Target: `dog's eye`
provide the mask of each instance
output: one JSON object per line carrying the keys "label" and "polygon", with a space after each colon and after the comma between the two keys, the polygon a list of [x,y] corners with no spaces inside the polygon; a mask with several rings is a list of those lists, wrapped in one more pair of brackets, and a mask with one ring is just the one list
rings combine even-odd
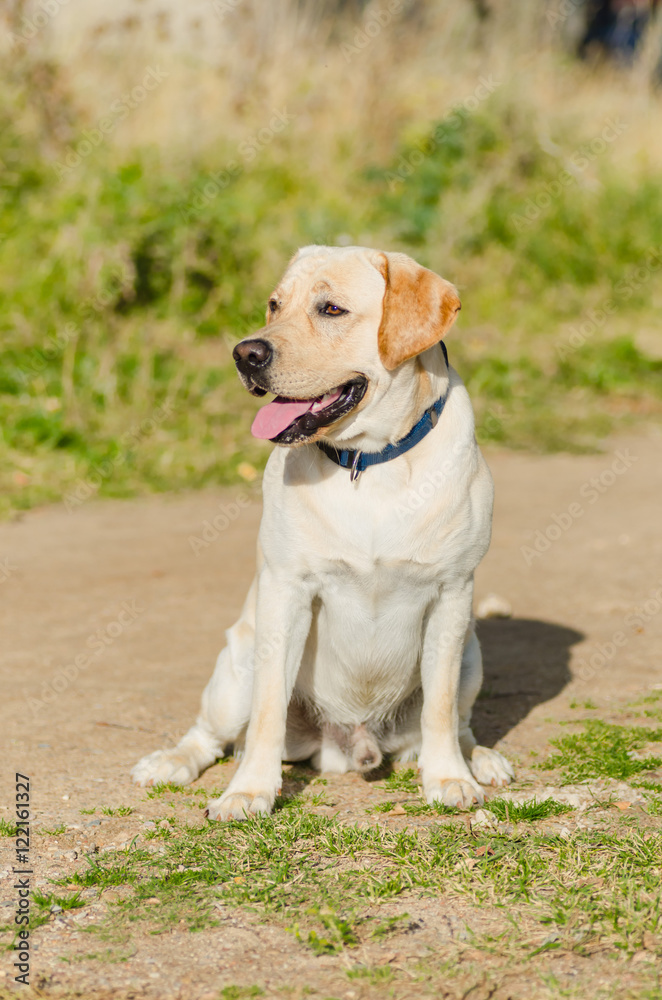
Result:
{"label": "dog's eye", "polygon": [[275,299],[270,299],[268,303],[268,306],[270,313],[274,314],[278,307],[278,301]]}
{"label": "dog's eye", "polygon": [[345,314],[348,311],[330,302],[328,302],[322,307],[321,311],[323,314],[331,316],[337,316]]}

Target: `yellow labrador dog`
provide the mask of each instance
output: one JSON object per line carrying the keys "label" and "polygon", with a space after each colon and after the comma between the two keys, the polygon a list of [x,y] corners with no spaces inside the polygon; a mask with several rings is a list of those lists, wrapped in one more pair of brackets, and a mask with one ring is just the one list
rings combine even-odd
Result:
{"label": "yellow labrador dog", "polygon": [[513,779],[512,767],[500,753],[477,745],[470,727],[472,707],[482,682],[482,660],[472,621],[473,575],[490,542],[493,494],[492,478],[475,442],[472,407],[461,379],[449,365],[442,340],[461,309],[457,291],[450,283],[404,255],[354,247],[309,246],[298,252],[269,300],[266,327],[238,344],[233,353],[242,382],[254,395],[276,394],[254,419],[253,435],[276,442],[264,477],[264,511],[259,535],[257,575],[204,694],[197,722],[174,749],[154,752],[137,763],[132,775],[139,784],[191,782],[231,744],[240,752],[240,763],[224,795],[208,804],[210,818],[228,820],[271,811],[282,782],[282,762],[311,758],[321,771],[368,771],[378,766],[384,753],[419,762],[425,800],[463,808],[484,800],[481,785],[504,785]]}

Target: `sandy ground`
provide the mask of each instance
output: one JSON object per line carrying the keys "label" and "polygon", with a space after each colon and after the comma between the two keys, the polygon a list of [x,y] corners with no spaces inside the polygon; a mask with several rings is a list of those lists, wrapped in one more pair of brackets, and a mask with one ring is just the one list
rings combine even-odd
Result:
{"label": "sandy ground", "polygon": [[[128,842],[152,816],[143,792],[130,785],[129,769],[142,754],[176,740],[190,725],[227,627],[235,620],[252,575],[260,506],[250,489],[124,501],[89,501],[70,513],[61,505],[33,511],[0,527],[0,636],[2,773],[0,816],[13,821],[14,771],[30,776],[33,829],[67,825],[66,836],[36,838],[33,850],[37,886],[76,868],[86,850]],[[647,692],[662,680],[660,661],[662,650],[662,436],[651,433],[614,443],[601,455],[540,457],[498,452],[486,453],[497,484],[493,543],[477,575],[476,602],[497,592],[513,606],[510,620],[486,620],[479,626],[486,664],[486,695],[476,704],[475,727],[479,739],[521,762],[533,748],[542,751],[558,720],[567,718],[571,699],[591,698],[599,707]],[[167,982],[163,977],[163,939],[143,939],[123,966],[81,962],[73,974],[59,958],[78,946],[72,928],[64,919],[36,932],[31,979],[53,989],[75,982],[85,996],[121,984],[135,996],[211,998],[228,982],[268,983],[275,962],[289,983],[307,984],[326,997],[333,987],[333,961],[293,949],[291,936],[237,912],[217,931],[169,936]],[[356,775],[333,780],[335,797],[346,818],[361,814],[371,786]],[[15,901],[9,870],[14,858],[13,841],[1,838],[0,897],[6,923]],[[228,526],[195,552],[190,539],[224,510]],[[81,815],[82,808],[133,805],[134,815],[125,818]],[[234,765],[212,767],[200,780],[205,787],[224,786]],[[10,962],[1,957],[0,985],[11,986]],[[435,904],[429,900],[405,901],[419,916]],[[363,995],[345,981],[339,996]],[[252,975],[238,979],[236,972],[250,963]],[[86,919],[100,915],[93,904]]]}

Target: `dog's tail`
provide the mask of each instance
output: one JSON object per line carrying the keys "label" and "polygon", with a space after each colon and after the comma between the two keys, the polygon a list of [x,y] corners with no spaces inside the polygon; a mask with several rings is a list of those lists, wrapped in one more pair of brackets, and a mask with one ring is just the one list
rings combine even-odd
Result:
{"label": "dog's tail", "polygon": [[356,725],[350,739],[349,751],[353,769],[359,772],[365,773],[376,769],[382,763],[382,753],[375,738],[364,725]]}

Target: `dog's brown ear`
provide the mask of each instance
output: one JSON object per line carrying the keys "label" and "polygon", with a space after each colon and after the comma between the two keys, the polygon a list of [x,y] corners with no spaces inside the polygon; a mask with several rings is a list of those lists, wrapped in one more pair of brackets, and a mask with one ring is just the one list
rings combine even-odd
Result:
{"label": "dog's brown ear", "polygon": [[453,324],[461,307],[457,291],[453,285],[433,272],[423,267],[406,255],[397,253],[380,253],[374,262],[386,282],[382,318],[378,334],[378,344],[381,361],[388,370],[393,370],[405,361],[429,348],[440,341]]}

